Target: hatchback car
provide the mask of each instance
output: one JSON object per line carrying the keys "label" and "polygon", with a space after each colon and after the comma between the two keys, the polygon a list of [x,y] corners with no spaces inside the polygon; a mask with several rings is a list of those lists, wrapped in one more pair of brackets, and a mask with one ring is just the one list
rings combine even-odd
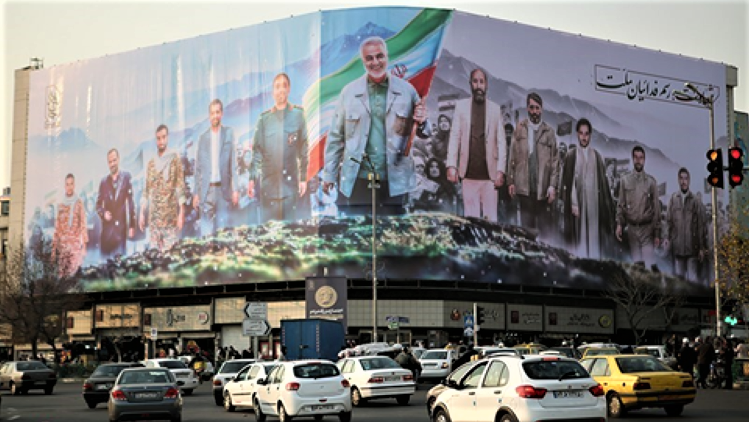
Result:
{"label": "hatchback car", "polygon": [[609,415],[615,418],[625,415],[628,411],[636,409],[658,407],[663,408],[668,415],[677,416],[682,413],[685,405],[693,402],[696,394],[695,385],[690,374],[674,371],[655,358],[649,355],[614,355],[589,358],[582,358],[581,363],[599,383],[603,385],[605,390]]}
{"label": "hatchback car", "polygon": [[114,422],[126,420],[152,420],[156,419],[169,420],[173,422],[180,422],[182,413],[182,398],[179,388],[184,381],[177,381],[171,371],[164,368],[131,368],[121,371],[110,394],[108,402],[108,413],[110,422]]}
{"label": "hatchback car", "polygon": [[447,389],[437,396],[433,411],[433,422],[461,421],[482,422],[548,421],[561,419],[582,422],[606,422],[606,405],[602,388],[576,360],[555,356],[533,356],[529,357],[501,356],[477,362],[459,381],[450,382]]}
{"label": "hatchback car", "polygon": [[277,363],[269,362],[262,363],[258,362],[244,367],[234,378],[227,380],[223,389],[224,409],[229,412],[233,412],[238,407],[253,407],[258,386],[257,382],[260,378],[265,379]]}
{"label": "hatchback car", "polygon": [[433,387],[427,392],[425,400],[428,414],[431,418],[434,405],[438,396],[449,387],[448,386],[451,382],[456,383],[474,366],[480,362],[478,361],[471,361],[462,365],[456,369],[444,380],[443,380],[438,384]]}
{"label": "hatchback car", "polygon": [[30,390],[35,389],[44,390],[44,393],[48,395],[52,394],[57,381],[56,375],[54,371],[39,361],[12,361],[3,363],[0,367],[0,388],[7,389],[14,395],[25,394]]}
{"label": "hatchback car", "polygon": [[314,417],[317,421],[326,415],[337,415],[341,422],[350,422],[352,411],[349,382],[341,374],[339,370],[333,362],[324,361],[291,361],[279,362],[266,379],[259,379],[254,407],[256,420],[260,422],[264,421],[268,415],[278,416],[281,422],[286,422],[297,416]]}
{"label": "hatchback car", "polygon": [[583,351],[582,358],[597,356],[616,355],[622,354],[617,348],[609,347],[591,347],[587,348]]}
{"label": "hatchback car", "polygon": [[233,379],[241,370],[249,365],[257,362],[257,359],[235,359],[226,361],[222,364],[217,373],[214,375],[212,385],[213,383],[212,390],[215,404],[221,407],[224,403],[224,388],[227,383]]}
{"label": "hatchback car", "polygon": [[194,389],[199,386],[199,381],[196,372],[186,366],[181,360],[169,358],[164,358],[162,359],[152,359],[145,361],[144,366],[147,368],[166,368],[173,374],[176,379],[183,382],[181,389],[186,397],[192,394]]}
{"label": "hatchback car", "polygon": [[419,360],[422,366],[422,371],[420,375],[420,380],[438,380],[443,379],[449,375],[452,370],[452,363],[457,357],[457,351],[444,349],[430,349],[423,353]]}
{"label": "hatchback car", "polygon": [[109,398],[110,392],[117,378],[122,370],[132,367],[142,367],[142,364],[134,363],[118,363],[116,364],[104,364],[97,367],[91,375],[84,382],[82,396],[88,407],[92,409],[96,407],[98,403],[106,403]]}
{"label": "hatchback car", "polygon": [[351,401],[353,406],[359,406],[370,399],[395,398],[398,404],[407,405],[415,391],[415,385],[413,375],[411,371],[403,368],[391,358],[375,356],[355,357],[341,360],[337,364],[344,377],[349,381],[351,390]]}

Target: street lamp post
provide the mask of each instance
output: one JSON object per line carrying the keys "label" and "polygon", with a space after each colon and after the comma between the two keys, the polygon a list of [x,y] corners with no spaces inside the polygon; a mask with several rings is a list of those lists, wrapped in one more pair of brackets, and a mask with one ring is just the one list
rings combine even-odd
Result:
{"label": "street lamp post", "polygon": [[[715,294],[716,324],[716,335],[721,336],[721,317],[720,294],[719,280],[718,255],[718,227],[717,208],[718,204],[717,197],[717,187],[711,186],[712,206],[711,208],[713,232],[713,250]],[[712,86],[709,87],[710,95],[706,96],[695,86],[691,83],[685,83],[684,87],[693,93],[693,96],[680,91],[674,92],[681,99],[697,102],[709,110],[710,142],[710,149],[714,151],[715,147],[714,121],[714,103],[715,97],[712,91]]]}

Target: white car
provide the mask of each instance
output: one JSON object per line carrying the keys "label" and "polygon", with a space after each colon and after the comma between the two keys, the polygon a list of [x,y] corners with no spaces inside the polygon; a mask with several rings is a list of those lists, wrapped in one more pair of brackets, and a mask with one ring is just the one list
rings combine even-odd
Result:
{"label": "white car", "polygon": [[150,359],[143,362],[146,368],[166,368],[173,374],[177,381],[181,381],[185,384],[180,387],[184,395],[188,396],[192,394],[194,389],[198,387],[199,381],[195,372],[187,367],[181,360],[170,358],[160,358],[156,359]]}
{"label": "white car", "polygon": [[217,373],[213,376],[212,388],[214,399],[216,406],[222,406],[224,403],[224,398],[223,394],[225,385],[235,377],[244,367],[257,362],[257,359],[234,359],[223,362]]}
{"label": "white car", "polygon": [[458,352],[455,350],[439,349],[431,349],[424,352],[419,360],[422,367],[422,371],[420,375],[420,380],[435,379],[443,379],[451,373],[452,369],[452,363],[458,356]]}
{"label": "white car", "polygon": [[403,368],[391,358],[382,356],[366,356],[364,357],[354,357],[341,360],[337,364],[343,375],[350,382],[352,405],[356,407],[371,399],[388,398],[396,398],[398,405],[407,405],[415,391],[415,385],[412,372]]}
{"label": "white car", "polygon": [[349,382],[342,375],[333,362],[325,360],[319,361],[291,361],[277,362],[277,366],[273,369],[266,379],[260,379],[256,382],[258,386],[254,405],[255,417],[258,422],[263,422],[268,415],[278,416],[281,422],[286,422],[295,417],[311,416],[319,421],[326,415],[337,415],[341,422],[351,422],[352,409]]}
{"label": "white car", "polygon": [[458,381],[449,382],[448,388],[438,395],[432,412],[434,422],[511,422],[544,420],[606,421],[607,414],[604,390],[577,361],[566,357],[546,356],[517,357],[508,355],[491,358],[477,363]]}
{"label": "white car", "polygon": [[277,364],[274,362],[264,362],[262,363],[256,363],[245,366],[236,376],[231,379],[227,380],[223,389],[223,402],[225,410],[232,413],[237,407],[253,407],[257,390],[257,380],[266,378],[271,371]]}

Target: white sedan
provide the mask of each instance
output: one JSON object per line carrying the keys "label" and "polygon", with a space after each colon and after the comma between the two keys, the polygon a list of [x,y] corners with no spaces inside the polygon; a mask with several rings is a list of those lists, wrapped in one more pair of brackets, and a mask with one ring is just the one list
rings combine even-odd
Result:
{"label": "white sedan", "polygon": [[232,413],[237,407],[254,407],[255,397],[257,390],[257,380],[262,378],[265,379],[271,371],[277,364],[273,362],[268,362],[264,363],[258,363],[247,365],[234,377],[227,381],[223,389],[223,402],[225,410]]}
{"label": "white sedan", "polygon": [[396,398],[398,404],[407,405],[415,391],[415,385],[412,372],[403,368],[391,358],[382,356],[365,356],[343,359],[337,363],[343,375],[351,385],[351,400],[353,406],[358,406],[371,399],[388,398]]}
{"label": "white sedan", "polygon": [[419,360],[422,367],[422,371],[420,375],[420,380],[425,380],[429,379],[434,380],[440,380],[446,378],[452,371],[452,362],[458,358],[457,351],[453,350],[439,349],[431,349],[424,352]]}

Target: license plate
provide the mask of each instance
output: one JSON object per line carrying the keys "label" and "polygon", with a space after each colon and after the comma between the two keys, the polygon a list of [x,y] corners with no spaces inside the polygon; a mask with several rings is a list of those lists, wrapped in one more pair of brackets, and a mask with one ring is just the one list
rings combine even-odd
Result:
{"label": "license plate", "polygon": [[659,396],[659,400],[665,401],[676,400],[677,400],[681,397],[677,395],[665,395],[663,396]]}
{"label": "license plate", "polygon": [[154,399],[160,397],[160,394],[158,393],[136,393],[135,396],[136,399]]}
{"label": "license plate", "polygon": [[583,394],[582,391],[554,391],[553,394],[554,398],[582,398]]}
{"label": "license plate", "polygon": [[330,410],[334,408],[334,406],[332,405],[315,405],[314,407],[313,405],[313,410]]}
{"label": "license plate", "polygon": [[385,379],[383,380],[388,381],[401,381],[401,376],[388,376],[383,378]]}
{"label": "license plate", "polygon": [[98,390],[108,390],[109,386],[104,384],[100,384],[96,386],[97,391]]}
{"label": "license plate", "polygon": [[36,381],[35,384],[38,385],[46,385],[46,381]]}

